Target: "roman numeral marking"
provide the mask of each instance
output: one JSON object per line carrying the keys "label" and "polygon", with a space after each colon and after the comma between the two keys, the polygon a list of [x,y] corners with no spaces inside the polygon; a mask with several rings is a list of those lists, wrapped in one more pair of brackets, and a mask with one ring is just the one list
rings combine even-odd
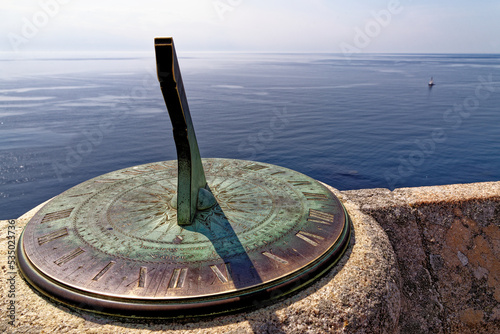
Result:
{"label": "roman numeral marking", "polygon": [[312,183],[309,181],[289,181],[287,182],[294,186],[309,185]]}
{"label": "roman numeral marking", "polygon": [[70,208],[68,209],[62,210],[46,214],[43,218],[41,222],[42,223],[44,223],[52,221],[69,217],[74,208]]}
{"label": "roman numeral marking", "polygon": [[98,281],[115,263],[115,261],[111,261],[91,280]]}
{"label": "roman numeral marking", "polygon": [[283,171],[279,171],[275,172],[270,174],[270,175],[285,174],[285,172]]}
{"label": "roman numeral marking", "polygon": [[138,287],[140,288],[144,288],[146,283],[147,273],[147,267],[140,267],[139,274],[138,283]]}
{"label": "roman numeral marking", "polygon": [[57,265],[60,266],[72,260],[86,251],[80,248],[76,248],[76,249],[67,254],[53,262]]}
{"label": "roman numeral marking", "polygon": [[53,232],[42,236],[38,238],[38,244],[41,245],[42,245],[49,242],[61,237],[68,235],[68,231],[67,228],[62,228],[64,229],[57,230]]}
{"label": "roman numeral marking", "polygon": [[326,224],[324,225],[329,225],[334,222],[334,215],[332,214],[313,209],[309,209],[309,216],[307,219],[307,221],[315,223]]}
{"label": "roman numeral marking", "polygon": [[175,268],[170,278],[169,285],[168,283],[168,288],[182,288],[184,284],[187,274],[188,268]]}
{"label": "roman numeral marking", "polygon": [[308,200],[324,200],[328,199],[328,196],[324,194],[311,193],[307,192],[303,192],[303,194],[306,198]]}
{"label": "roman numeral marking", "polygon": [[313,238],[319,240],[317,241],[324,240],[324,238],[323,237],[310,233],[302,231],[299,231],[296,235],[296,236],[312,245],[313,246],[318,246],[319,244],[318,242],[312,239]]}
{"label": "roman numeral marking", "polygon": [[263,255],[273,260],[282,264],[288,264],[288,261],[277,256],[269,252],[262,252]]}
{"label": "roman numeral marking", "polygon": [[243,168],[244,169],[246,169],[256,171],[268,168],[269,167],[257,164],[253,164],[249,165]]}
{"label": "roman numeral marking", "polygon": [[232,280],[231,276],[231,272],[230,263],[225,263],[225,265],[226,273],[227,277],[223,274],[221,270],[215,265],[211,265],[210,267],[214,273],[221,283],[225,284]]}

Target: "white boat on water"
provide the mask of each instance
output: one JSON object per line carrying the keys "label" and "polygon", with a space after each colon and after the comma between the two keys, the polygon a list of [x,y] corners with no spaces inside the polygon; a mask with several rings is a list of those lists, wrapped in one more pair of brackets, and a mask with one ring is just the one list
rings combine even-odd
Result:
{"label": "white boat on water", "polygon": [[435,85],[432,76],[428,84],[430,88],[431,87]]}

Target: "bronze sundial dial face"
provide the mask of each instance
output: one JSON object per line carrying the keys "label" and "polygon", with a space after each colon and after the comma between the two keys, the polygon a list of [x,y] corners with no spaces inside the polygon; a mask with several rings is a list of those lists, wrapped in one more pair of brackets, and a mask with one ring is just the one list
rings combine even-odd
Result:
{"label": "bronze sundial dial face", "polygon": [[[27,281],[47,296],[75,307],[97,312],[121,315],[164,318],[216,314],[259,305],[288,294],[312,282],[335,263],[347,247],[350,231],[347,215],[337,198],[323,185],[304,175],[285,168],[258,162],[223,159],[200,159],[197,147],[190,137],[190,118],[184,107],[183,116],[177,119],[187,130],[183,138],[176,137],[179,160],[154,163],[128,168],[103,175],[85,182],[54,198],[31,219],[21,237],[18,258],[20,268]],[[176,91],[182,108],[182,96],[179,92],[180,73],[175,73],[176,63],[174,46],[161,39],[156,46],[171,45],[173,67],[170,75],[176,78],[176,85],[168,84],[166,89]],[[172,116],[174,108],[167,102],[176,134],[176,122]],[[170,95],[164,91],[165,100]]]}
{"label": "bronze sundial dial face", "polygon": [[[230,303],[229,308],[238,308],[246,305],[232,299],[258,297],[264,300],[286,292],[289,288],[297,288],[330,266],[346,245],[348,226],[343,208],[335,197],[323,186],[305,175],[278,166],[241,160],[207,159],[204,163],[207,180],[219,204],[199,214],[192,225],[180,227],[177,223],[177,212],[170,203],[176,192],[177,170],[176,161],[154,163],[116,171],[85,182],[67,191],[54,199],[34,216],[22,235],[24,252],[20,259],[21,267],[36,286],[50,284],[48,291],[50,295],[67,302],[74,298],[70,293],[80,293],[81,304],[100,299],[95,308],[99,311],[126,314],[131,306],[140,306],[133,314],[144,315],[153,311],[158,316],[167,311],[173,313],[187,305],[195,312],[210,313],[222,300]],[[310,276],[309,270],[318,271]]]}

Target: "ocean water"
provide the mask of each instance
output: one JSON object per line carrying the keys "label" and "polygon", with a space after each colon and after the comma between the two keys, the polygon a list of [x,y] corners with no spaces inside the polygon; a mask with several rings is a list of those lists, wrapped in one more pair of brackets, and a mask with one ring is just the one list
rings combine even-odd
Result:
{"label": "ocean water", "polygon": [[[361,54],[347,58],[339,54],[281,54],[181,53],[179,60],[192,116],[202,156],[255,160],[292,168],[341,190],[379,187],[390,188],[500,180],[500,55],[388,54]],[[0,219],[15,218],[42,202],[85,180],[113,170],[156,161],[176,159],[169,117],[157,81],[153,54],[67,56],[59,54],[30,59],[4,55],[0,62]],[[432,75],[436,85],[430,89],[427,84]]]}

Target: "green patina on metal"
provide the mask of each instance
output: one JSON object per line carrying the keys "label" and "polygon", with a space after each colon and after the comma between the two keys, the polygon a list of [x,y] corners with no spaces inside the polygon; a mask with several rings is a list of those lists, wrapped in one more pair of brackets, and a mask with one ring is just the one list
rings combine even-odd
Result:
{"label": "green patina on metal", "polygon": [[139,317],[171,318],[224,313],[261,305],[287,295],[309,284],[333,266],[349,244],[350,224],[343,206],[330,190],[310,177],[286,168],[259,162],[227,159],[201,159],[171,38],[155,39],[159,80],[172,123],[179,160],[153,163],[127,168],[106,174],[77,185],[53,199],[33,216],[21,236],[17,253],[20,270],[28,282],[49,297],[74,307],[100,313]]}
{"label": "green patina on metal", "polygon": [[195,214],[198,194],[200,188],[205,188],[207,184],[204,173],[199,150],[184,88],[181,74],[173,41],[173,38],[155,38],[155,45],[158,76],[162,93],[171,119],[174,137],[177,151],[179,171],[178,180],[177,208],[178,212],[177,220],[179,225],[187,225],[191,224]]}

